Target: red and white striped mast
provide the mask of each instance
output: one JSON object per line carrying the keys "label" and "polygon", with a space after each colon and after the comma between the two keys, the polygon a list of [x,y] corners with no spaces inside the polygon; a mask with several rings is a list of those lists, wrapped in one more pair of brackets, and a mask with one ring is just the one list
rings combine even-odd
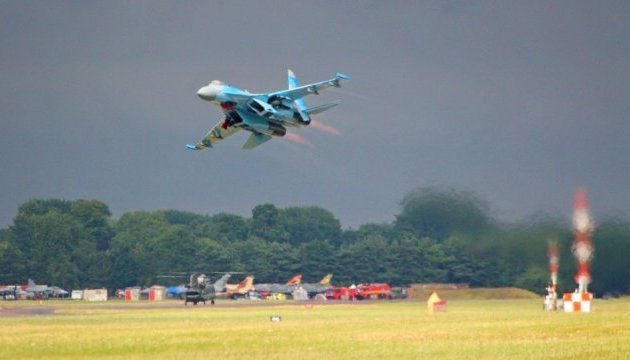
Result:
{"label": "red and white striped mast", "polygon": [[555,241],[548,241],[548,249],[549,267],[550,271],[551,279],[550,283],[547,288],[547,294],[544,300],[544,309],[548,311],[551,310],[557,310],[557,291],[558,273],[559,263],[558,246]]}
{"label": "red and white striped mast", "polygon": [[553,241],[549,241],[548,246],[548,250],[549,266],[551,278],[551,284],[550,286],[553,293],[555,294],[557,289],[559,263],[558,246],[557,242]]}
{"label": "red and white striped mast", "polygon": [[585,189],[581,189],[576,192],[573,219],[573,226],[575,234],[574,242],[572,247],[572,251],[577,260],[578,266],[578,271],[574,279],[578,285],[578,293],[588,293],[588,285],[591,281],[590,266],[594,250],[591,241],[591,235],[594,229],[594,223],[589,212]]}

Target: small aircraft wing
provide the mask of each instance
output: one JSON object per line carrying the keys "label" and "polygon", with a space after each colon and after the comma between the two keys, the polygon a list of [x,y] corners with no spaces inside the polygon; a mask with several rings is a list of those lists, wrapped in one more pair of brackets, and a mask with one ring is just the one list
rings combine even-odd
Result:
{"label": "small aircraft wing", "polygon": [[209,147],[213,147],[213,145],[227,137],[239,131],[240,129],[239,127],[231,126],[224,126],[224,120],[214,126],[205,136],[200,142],[195,145],[189,144],[186,145],[187,148],[193,150],[201,150]]}
{"label": "small aircraft wing", "polygon": [[320,91],[332,86],[335,87],[340,87],[340,80],[347,80],[352,78],[347,75],[341,73],[337,73],[335,77],[331,79],[302,86],[297,87],[268,94],[269,97],[276,96],[285,97],[289,98],[293,100],[297,100],[302,98],[310,94],[318,94]]}

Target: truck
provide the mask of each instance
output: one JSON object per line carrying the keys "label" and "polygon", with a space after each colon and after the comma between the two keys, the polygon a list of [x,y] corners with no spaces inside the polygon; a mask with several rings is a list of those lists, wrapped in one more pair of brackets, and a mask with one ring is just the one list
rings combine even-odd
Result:
{"label": "truck", "polygon": [[332,287],[325,291],[325,295],[328,300],[355,300],[357,292],[356,293],[356,288],[352,287]]}
{"label": "truck", "polygon": [[356,289],[357,292],[356,297],[361,300],[366,299],[392,299],[392,294],[390,285],[386,283],[366,283],[364,284],[359,284]]}

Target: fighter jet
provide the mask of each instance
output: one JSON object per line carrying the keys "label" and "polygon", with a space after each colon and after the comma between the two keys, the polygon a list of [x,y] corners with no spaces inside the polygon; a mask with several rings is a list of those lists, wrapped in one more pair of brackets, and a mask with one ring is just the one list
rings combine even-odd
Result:
{"label": "fighter jet", "polygon": [[225,287],[225,296],[233,299],[242,298],[253,288],[254,276],[250,275],[243,279],[240,283],[236,284],[227,284]]}
{"label": "fighter jet", "polygon": [[30,296],[36,298],[49,298],[53,292],[53,288],[46,285],[39,285],[34,282],[30,277],[28,280],[27,287],[23,290]]}
{"label": "fighter jet", "polygon": [[296,127],[310,125],[312,116],[336,106],[339,102],[335,102],[309,108],[305,104],[304,97],[311,94],[316,94],[329,87],[340,87],[340,81],[352,78],[339,72],[331,79],[300,86],[297,79],[292,71],[288,69],[288,89],[267,93],[252,93],[215,80],[198,90],[197,95],[202,99],[210,102],[220,107],[224,114],[225,118],[212,128],[200,142],[195,145],[187,144],[187,148],[194,150],[199,150],[212,147],[217,143],[240,130],[246,130],[252,133],[243,146],[243,149],[251,149],[275,137],[282,137],[286,135],[288,127]]}
{"label": "fighter jet", "polygon": [[267,294],[272,293],[280,293],[289,294],[293,292],[301,283],[302,275],[298,274],[291,278],[288,282],[284,284],[274,283],[263,283],[254,285],[254,291],[261,293]]}
{"label": "fighter jet", "polygon": [[319,283],[303,283],[301,284],[304,289],[308,294],[309,297],[312,297],[318,294],[325,293],[331,286],[330,282],[333,276],[332,274],[328,274],[322,278]]}
{"label": "fighter jet", "polygon": [[16,285],[11,285],[9,286],[1,286],[0,289],[0,297],[4,300],[16,300],[21,296],[27,293],[21,289],[20,286]]}
{"label": "fighter jet", "polygon": [[330,282],[332,278],[332,274],[328,274],[322,278],[320,282],[316,283],[302,283],[302,275],[298,274],[293,277],[285,284],[258,284],[254,285],[254,290],[259,293],[264,294],[280,294],[291,295],[298,289],[304,289],[310,298],[320,293],[324,293],[330,286]]}

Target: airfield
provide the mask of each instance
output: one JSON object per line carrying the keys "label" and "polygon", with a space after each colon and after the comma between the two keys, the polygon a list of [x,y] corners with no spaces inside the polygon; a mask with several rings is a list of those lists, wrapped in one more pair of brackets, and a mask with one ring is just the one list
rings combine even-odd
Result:
{"label": "airfield", "polygon": [[[422,357],[455,359],[472,358],[534,358],[557,359],[582,358],[617,359],[630,357],[630,298],[594,300],[594,313],[543,312],[541,299],[501,300],[458,299],[449,301],[446,313],[428,313],[426,302],[413,300],[340,302],[248,301],[219,300],[216,305],[185,306],[179,301],[166,301],[161,303],[112,301],[101,303],[62,301],[27,301],[5,302],[0,305],[0,358],[77,358],[138,359],[153,358],[219,359],[268,358],[332,359],[341,358],[384,359],[417,359]],[[271,321],[271,317],[279,317],[280,321]]]}

